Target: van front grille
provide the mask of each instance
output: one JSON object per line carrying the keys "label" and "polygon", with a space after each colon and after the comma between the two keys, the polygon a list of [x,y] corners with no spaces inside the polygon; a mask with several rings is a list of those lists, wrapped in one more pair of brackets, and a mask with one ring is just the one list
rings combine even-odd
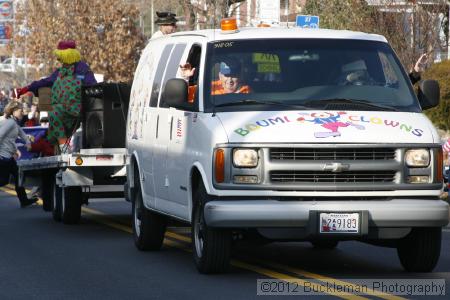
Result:
{"label": "van front grille", "polygon": [[318,171],[286,171],[270,171],[270,180],[274,183],[390,183],[394,182],[396,171],[354,171],[338,173],[334,173]]}
{"label": "van front grille", "polygon": [[270,160],[310,160],[314,161],[343,160],[394,160],[396,157],[396,153],[395,149],[389,148],[342,148],[338,149],[322,148],[270,148]]}

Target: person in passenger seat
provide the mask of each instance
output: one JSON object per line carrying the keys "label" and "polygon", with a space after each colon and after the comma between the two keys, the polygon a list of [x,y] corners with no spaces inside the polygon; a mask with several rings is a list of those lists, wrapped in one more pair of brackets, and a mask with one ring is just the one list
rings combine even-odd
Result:
{"label": "person in passenger seat", "polygon": [[414,84],[421,80],[421,74],[424,70],[428,60],[428,56],[426,52],[425,54],[422,54],[416,62],[412,71],[408,74],[412,84]]}
{"label": "person in passenger seat", "polygon": [[344,85],[371,85],[374,81],[369,74],[367,68],[365,61],[362,59],[357,59],[346,64],[342,66],[341,75],[339,79],[339,84]]}

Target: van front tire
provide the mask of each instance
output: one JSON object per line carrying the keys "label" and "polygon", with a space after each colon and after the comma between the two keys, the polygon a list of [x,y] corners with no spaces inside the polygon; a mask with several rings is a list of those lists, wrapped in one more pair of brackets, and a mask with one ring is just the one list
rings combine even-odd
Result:
{"label": "van front tire", "polygon": [[204,204],[209,200],[209,196],[206,191],[202,183],[201,182],[194,195],[195,202],[193,215],[191,235],[192,235],[192,250],[196,266],[199,272],[204,274],[215,273],[222,273],[228,271],[230,263],[231,247],[231,232],[225,229],[211,228],[207,226],[204,217]]}
{"label": "van front tire", "polygon": [[404,238],[398,241],[397,250],[400,261],[405,270],[409,272],[431,272],[435,267],[439,259],[441,248],[441,237],[442,233],[440,227],[433,227],[429,228],[413,228],[411,232]]}
{"label": "van front tire", "polygon": [[142,195],[140,189],[138,189],[132,202],[133,226],[133,234],[135,245],[140,251],[153,251],[160,250],[162,246],[166,229],[167,220],[166,217],[148,210],[143,204]]}

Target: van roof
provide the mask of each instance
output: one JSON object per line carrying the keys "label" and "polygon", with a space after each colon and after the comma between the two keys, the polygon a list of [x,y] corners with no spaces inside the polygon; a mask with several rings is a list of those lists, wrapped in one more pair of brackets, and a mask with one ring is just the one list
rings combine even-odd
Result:
{"label": "van roof", "polygon": [[306,38],[329,39],[341,39],[364,40],[387,42],[384,36],[376,34],[371,34],[359,32],[344,30],[316,29],[311,29],[296,27],[275,27],[265,28],[245,27],[243,28],[239,28],[239,31],[235,33],[222,33],[220,29],[211,29],[203,30],[178,32],[170,35],[171,36],[201,36],[206,38],[208,42],[226,40],[257,39],[267,39],[290,38]]}

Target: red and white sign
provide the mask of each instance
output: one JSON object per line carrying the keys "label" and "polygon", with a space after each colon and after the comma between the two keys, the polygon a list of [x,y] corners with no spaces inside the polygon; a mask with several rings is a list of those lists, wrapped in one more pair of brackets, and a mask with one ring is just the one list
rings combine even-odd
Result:
{"label": "red and white sign", "polygon": [[0,1],[0,19],[7,20],[12,19],[13,17],[13,3],[11,0],[9,1]]}

